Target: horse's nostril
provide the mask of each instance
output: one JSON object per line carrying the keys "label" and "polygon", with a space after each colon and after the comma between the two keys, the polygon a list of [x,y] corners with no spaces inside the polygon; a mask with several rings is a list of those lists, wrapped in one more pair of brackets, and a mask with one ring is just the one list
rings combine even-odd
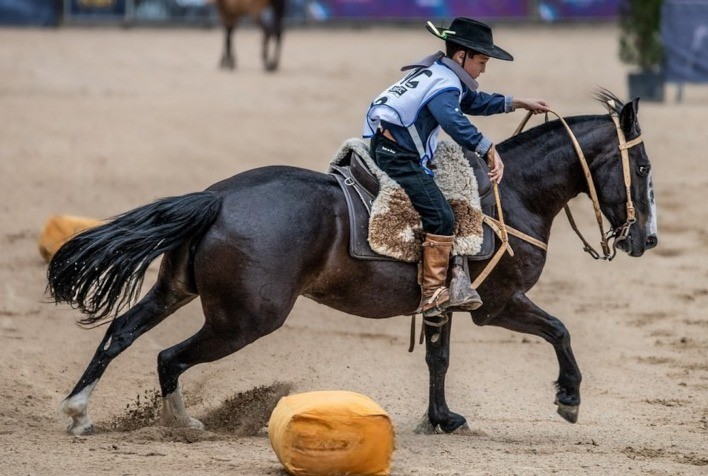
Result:
{"label": "horse's nostril", "polygon": [[646,248],[650,249],[656,247],[658,244],[658,238],[655,236],[648,236],[646,240]]}

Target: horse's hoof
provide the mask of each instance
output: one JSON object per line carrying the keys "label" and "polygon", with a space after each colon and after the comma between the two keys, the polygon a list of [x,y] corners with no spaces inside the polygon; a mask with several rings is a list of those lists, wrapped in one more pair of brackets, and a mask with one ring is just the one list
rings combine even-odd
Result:
{"label": "horse's hoof", "polygon": [[204,424],[200,421],[194,418],[189,417],[186,419],[179,419],[172,416],[167,417],[163,416],[161,420],[162,425],[167,427],[195,429],[196,430],[203,431],[205,428]]}
{"label": "horse's hoof", "polygon": [[71,418],[71,422],[67,427],[67,432],[75,436],[79,436],[91,434],[95,431],[95,429],[91,419],[87,414],[85,401],[76,398],[64,400],[59,407],[59,412],[65,416]]}
{"label": "horse's hoof", "polygon": [[190,417],[189,420],[186,425],[187,428],[195,429],[201,431],[205,430],[205,425],[200,421],[196,419]]}
{"label": "horse's hoof", "polygon": [[440,429],[446,433],[453,433],[464,426],[469,430],[467,426],[466,419],[462,416],[458,414],[450,412],[447,421],[443,423],[440,423]]}
{"label": "horse's hoof", "polygon": [[566,405],[559,402],[557,404],[557,413],[567,421],[571,423],[576,423],[578,419],[579,405]]}
{"label": "horse's hoof", "polygon": [[223,58],[222,58],[219,65],[221,69],[225,69],[234,70],[235,68],[235,60],[231,58],[225,57]]}
{"label": "horse's hoof", "polygon": [[73,422],[67,426],[67,433],[68,433],[74,436],[84,436],[92,434],[95,432],[95,428],[91,421],[87,422],[89,423],[77,424]]}
{"label": "horse's hoof", "polygon": [[414,433],[419,434],[434,434],[445,433],[464,434],[470,430],[464,417],[451,411],[446,422],[435,425],[431,423],[427,413],[423,417],[414,430]]}

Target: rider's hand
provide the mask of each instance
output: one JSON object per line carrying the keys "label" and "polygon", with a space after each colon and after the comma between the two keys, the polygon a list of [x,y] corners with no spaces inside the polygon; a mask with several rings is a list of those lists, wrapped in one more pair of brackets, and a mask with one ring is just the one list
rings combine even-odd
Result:
{"label": "rider's hand", "polygon": [[522,108],[530,111],[534,114],[539,114],[550,111],[550,108],[547,103],[542,99],[528,98],[513,98],[512,104],[514,108]]}
{"label": "rider's hand", "polygon": [[503,175],[504,169],[504,165],[493,144],[486,155],[487,163],[489,165],[490,171],[488,174],[491,181],[493,182],[500,183]]}

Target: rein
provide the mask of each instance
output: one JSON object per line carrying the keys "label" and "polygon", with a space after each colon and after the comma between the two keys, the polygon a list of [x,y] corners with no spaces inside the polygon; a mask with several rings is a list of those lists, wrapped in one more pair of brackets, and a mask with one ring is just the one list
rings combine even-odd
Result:
{"label": "rein", "polygon": [[[628,150],[633,147],[643,142],[641,135],[627,142],[624,132],[621,128],[619,117],[613,99],[606,102],[609,114],[615,125],[619,143],[619,148],[627,197],[626,201],[627,219],[625,223],[616,229],[611,229],[604,231],[603,219],[597,192],[588,163],[577,139],[564,118],[554,111],[547,111],[546,116],[547,122],[549,112],[557,117],[564,127],[569,136],[582,167],[587,183],[601,237],[602,256],[595,250],[583,236],[576,224],[568,204],[563,206],[572,228],[583,243],[585,252],[595,259],[613,260],[616,255],[618,243],[626,239],[631,225],[636,221],[635,209],[631,197],[631,179]],[[471,284],[472,288],[477,289],[493,270],[505,252],[513,257],[514,253],[509,243],[509,235],[514,236],[542,249],[547,251],[547,244],[505,224],[502,211],[500,195],[497,182],[492,183],[499,219],[495,219],[487,215],[483,215],[483,220],[496,234],[502,242],[499,248],[482,271]],[[422,326],[442,327],[450,319],[446,313],[438,322],[433,322],[423,318]],[[512,135],[515,136],[522,132],[533,113],[530,110]],[[412,314],[411,329],[409,352],[413,352],[415,337],[415,314]],[[423,343],[424,333],[421,329],[420,343]],[[609,241],[614,238],[611,251]]]}
{"label": "rein", "polygon": [[[554,111],[549,111],[557,117],[565,128],[572,142],[582,167],[587,183],[601,237],[602,256],[595,250],[584,237],[577,226],[568,203],[564,207],[565,212],[571,226],[584,245],[583,250],[595,259],[603,259],[611,262],[615,257],[617,252],[617,245],[627,237],[630,227],[636,220],[635,210],[631,196],[631,173],[629,163],[629,149],[643,142],[641,135],[628,142],[624,133],[621,128],[619,117],[615,109],[615,104],[614,100],[607,100],[607,106],[609,114],[615,125],[619,143],[618,147],[620,152],[626,193],[626,204],[627,218],[624,224],[613,230],[604,231],[602,214],[596,188],[585,156],[574,134],[564,119]],[[529,111],[526,116],[513,134],[513,136],[518,135],[523,129],[533,114]],[[609,241],[614,238],[611,251]]]}

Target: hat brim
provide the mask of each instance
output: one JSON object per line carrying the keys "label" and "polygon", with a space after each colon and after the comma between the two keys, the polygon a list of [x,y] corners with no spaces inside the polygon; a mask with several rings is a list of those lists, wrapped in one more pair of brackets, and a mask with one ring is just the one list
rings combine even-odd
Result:
{"label": "hat brim", "polygon": [[507,61],[513,61],[513,56],[501,48],[495,45],[491,45],[491,47],[486,45],[481,45],[466,41],[463,39],[456,39],[451,37],[447,40],[461,45],[488,56],[494,58]]}
{"label": "hat brim", "polygon": [[[503,49],[495,45],[487,46],[489,45],[480,45],[462,38],[457,38],[453,35],[449,35],[445,40],[458,44],[493,58],[508,61],[513,61],[513,56]],[[426,24],[426,29],[432,34],[438,38],[442,39],[432,30]]]}

